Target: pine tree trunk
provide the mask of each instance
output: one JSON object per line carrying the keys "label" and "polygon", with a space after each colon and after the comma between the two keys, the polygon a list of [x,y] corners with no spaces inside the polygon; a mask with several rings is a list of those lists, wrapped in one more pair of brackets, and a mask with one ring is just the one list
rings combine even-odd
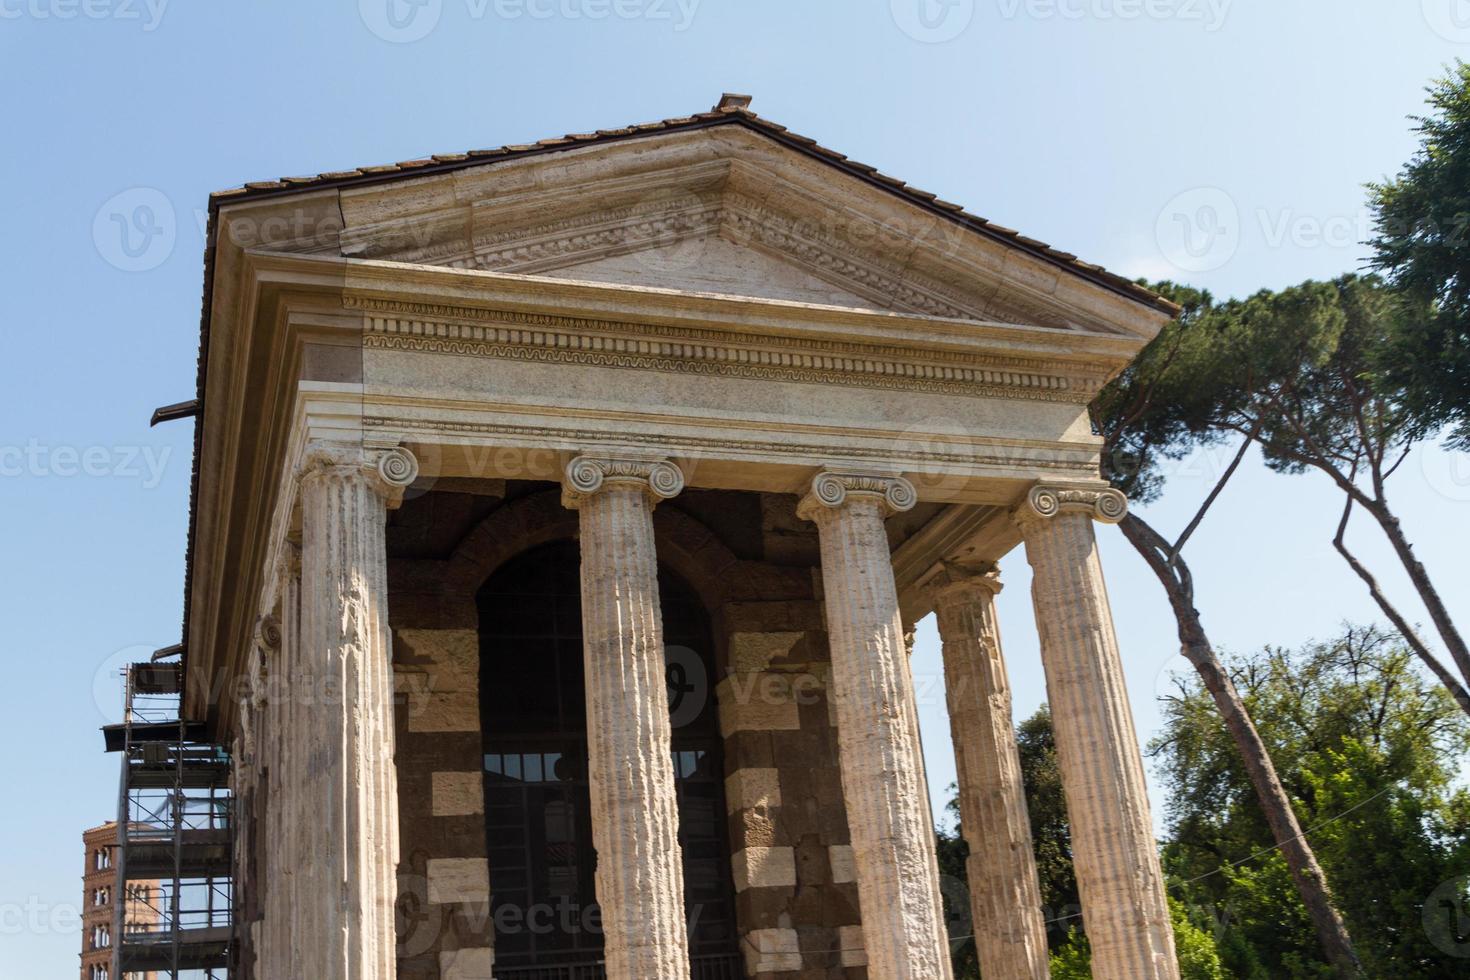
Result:
{"label": "pine tree trunk", "polygon": [[1379,500],[1365,507],[1382,528],[1425,606],[1453,661],[1466,682],[1470,684],[1470,649],[1456,627],[1424,567],[1414,554],[1398,520],[1383,501]]}
{"label": "pine tree trunk", "polygon": [[1278,776],[1268,752],[1233,683],[1214,652],[1193,603],[1192,586],[1187,567],[1177,556],[1171,567],[1165,556],[1168,542],[1136,515],[1128,514],[1120,528],[1156,574],[1166,592],[1175,615],[1182,655],[1195,667],[1234,740],[1275,841],[1286,862],[1329,962],[1342,980],[1357,980],[1364,975],[1344,923],[1334,904],[1326,877],[1301,829],[1288,796]]}

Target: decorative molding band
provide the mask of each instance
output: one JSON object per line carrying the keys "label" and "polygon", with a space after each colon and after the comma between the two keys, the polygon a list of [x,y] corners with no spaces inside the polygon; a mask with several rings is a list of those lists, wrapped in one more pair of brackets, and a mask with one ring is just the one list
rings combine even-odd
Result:
{"label": "decorative molding band", "polygon": [[[1100,388],[1106,375],[1097,370],[1067,374],[1057,372],[1056,365],[1033,359],[1011,360],[938,351],[917,352],[891,346],[874,346],[653,325],[575,319],[555,316],[400,304],[360,297],[347,297],[347,306],[368,312],[363,343],[367,349],[414,351],[717,376],[901,390],[932,391],[976,397],[999,397],[1087,404]],[[479,322],[458,322],[449,316]]]}
{"label": "decorative molding band", "polygon": [[818,474],[812,481],[809,492],[803,497],[797,508],[798,516],[807,520],[815,520],[825,511],[837,511],[850,501],[860,499],[876,499],[881,502],[886,516],[912,509],[918,499],[913,485],[903,477],[860,474],[836,473],[827,471]]}
{"label": "decorative molding band", "polygon": [[1114,488],[1073,488],[1038,485],[1030,490],[1025,500],[1014,512],[1015,520],[1023,525],[1028,522],[1046,520],[1065,512],[1083,512],[1103,523],[1119,523],[1127,514],[1127,500],[1124,494]]}
{"label": "decorative molding band", "polygon": [[[908,444],[898,453],[835,446],[830,443],[774,443],[768,440],[691,437],[667,433],[644,436],[629,431],[618,434],[620,442],[651,452],[670,452],[690,458],[727,452],[756,452],[768,456],[774,454],[801,459],[816,457],[850,459],[862,463],[890,461],[896,457],[929,463],[989,466],[1012,468],[1022,464],[1029,469],[1048,469],[1075,473],[1081,469],[1095,469],[1095,459],[1073,462],[1051,459],[1019,458],[1014,451],[1008,454],[979,451],[945,453]],[[365,416],[360,419],[363,428],[395,433],[420,432],[430,436],[448,434],[509,437],[545,445],[588,442],[589,432],[584,426],[579,428],[409,418],[397,416]]]}
{"label": "decorative molding band", "polygon": [[585,499],[605,489],[618,486],[631,487],[647,494],[654,503],[677,496],[684,489],[685,479],[681,470],[666,459],[643,459],[581,455],[573,459],[566,467],[563,485],[563,504],[571,509],[577,509]]}

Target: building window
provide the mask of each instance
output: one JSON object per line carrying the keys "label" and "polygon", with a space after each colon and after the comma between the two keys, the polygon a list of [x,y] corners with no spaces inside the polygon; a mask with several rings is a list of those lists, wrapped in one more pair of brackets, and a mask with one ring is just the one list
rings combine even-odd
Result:
{"label": "building window", "polygon": [[93,890],[93,907],[99,907],[105,906],[109,903],[110,897],[110,889],[106,887],[102,887]]}
{"label": "building window", "polygon": [[109,980],[109,968],[105,965],[93,965],[90,969],[89,980]]}
{"label": "building window", "polygon": [[106,949],[110,947],[110,927],[106,925],[98,925],[93,928],[91,939],[92,949],[97,950]]}
{"label": "building window", "polygon": [[112,861],[111,849],[103,847],[97,850],[94,854],[94,869],[99,871],[111,869]]}

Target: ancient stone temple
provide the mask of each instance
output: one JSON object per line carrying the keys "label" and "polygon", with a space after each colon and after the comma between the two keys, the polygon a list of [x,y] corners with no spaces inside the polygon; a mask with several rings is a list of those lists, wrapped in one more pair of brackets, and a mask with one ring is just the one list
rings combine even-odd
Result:
{"label": "ancient stone temple", "polygon": [[920,617],[938,613],[970,863],[971,921],[987,978],[1045,977],[1045,937],[994,606],[997,558],[1022,545],[1035,572],[1034,600],[1096,976],[1108,980],[1176,977],[1167,908],[1093,523],[1119,521],[1127,504],[1101,480],[1086,404],[1177,310],[1142,288],[847,159],[752,113],[744,97],[726,96],[713,111],[665,122],[250,186],[211,199],[185,627],[188,715],[233,749],[239,842],[236,875],[240,975],[318,980],[947,978],[952,972],[905,634]]}

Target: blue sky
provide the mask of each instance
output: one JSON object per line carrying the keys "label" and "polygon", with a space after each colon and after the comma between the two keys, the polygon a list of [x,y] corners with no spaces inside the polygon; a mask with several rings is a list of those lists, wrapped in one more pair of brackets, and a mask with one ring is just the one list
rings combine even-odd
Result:
{"label": "blue sky", "polygon": [[[854,0],[845,4],[764,0],[343,0],[334,3],[0,0],[0,92],[5,132],[0,168],[5,220],[0,226],[0,522],[0,611],[8,646],[0,710],[0,980],[69,976],[79,946],[80,832],[115,812],[116,768],[97,736],[117,663],[178,639],[191,422],[148,430],[151,408],[192,396],[201,286],[202,216],[208,192],[252,180],[371,164],[650,120],[709,108],[724,90],[751,92],[757,112],[979,213],[1129,275],[1172,276],[1230,296],[1357,268],[1367,227],[1362,183],[1395,171],[1414,148],[1405,117],[1421,109],[1423,85],[1449,61],[1470,54],[1470,2],[1459,0]],[[1360,587],[1330,549],[1338,499],[1322,479],[1276,477],[1252,461],[1190,545],[1205,623],[1219,643],[1235,650],[1329,635],[1342,620],[1375,618]],[[1462,623],[1470,621],[1462,553],[1470,507],[1470,460],[1429,449],[1396,476],[1392,496],[1420,553]],[[1115,530],[1104,530],[1104,556],[1139,726],[1145,738],[1157,727],[1156,693],[1177,661],[1173,626],[1157,585]],[[1043,700],[1024,559],[1009,558],[1001,608],[1019,714]],[[916,658],[935,794],[952,778],[933,631],[925,629]],[[1177,530],[1224,460],[1204,457],[1184,466],[1149,520]],[[1418,616],[1380,541],[1361,523],[1353,541]]]}

